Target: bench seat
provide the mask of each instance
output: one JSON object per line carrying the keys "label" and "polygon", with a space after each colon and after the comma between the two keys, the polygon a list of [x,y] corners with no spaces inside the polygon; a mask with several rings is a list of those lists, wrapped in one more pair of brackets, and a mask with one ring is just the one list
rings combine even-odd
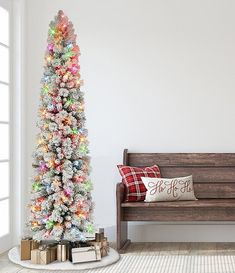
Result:
{"label": "bench seat", "polygon": [[182,221],[235,221],[235,199],[201,199],[194,201],[185,201],[163,202],[150,203],[140,202],[127,202],[121,203],[121,207],[122,215],[121,217],[122,221],[164,221],[162,222]]}

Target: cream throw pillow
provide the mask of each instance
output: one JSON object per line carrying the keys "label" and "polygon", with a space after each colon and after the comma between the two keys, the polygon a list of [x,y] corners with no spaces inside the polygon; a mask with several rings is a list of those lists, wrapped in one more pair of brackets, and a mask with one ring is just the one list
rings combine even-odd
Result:
{"label": "cream throw pillow", "polygon": [[147,190],[145,200],[145,202],[169,201],[186,200],[197,200],[194,194],[192,175],[186,177],[172,178],[157,178],[141,177],[142,180]]}

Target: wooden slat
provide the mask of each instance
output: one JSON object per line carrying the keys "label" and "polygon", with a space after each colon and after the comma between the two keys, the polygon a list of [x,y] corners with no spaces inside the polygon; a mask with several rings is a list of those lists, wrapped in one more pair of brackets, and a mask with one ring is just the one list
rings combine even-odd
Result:
{"label": "wooden slat", "polygon": [[212,166],[210,167],[217,166],[235,166],[235,153],[128,153],[128,164],[131,166],[149,166],[157,163],[160,167],[167,166]]}
{"label": "wooden slat", "polygon": [[123,212],[123,219],[127,221],[235,221],[235,207],[216,208],[186,207],[183,206],[178,208],[168,207],[169,208],[163,207],[159,207],[158,209],[155,207],[126,207]]}
{"label": "wooden slat", "polygon": [[194,183],[194,189],[196,197],[200,199],[201,198],[218,198],[222,199],[227,198],[235,198],[235,183]]}
{"label": "wooden slat", "polygon": [[235,167],[202,167],[204,166],[198,167],[187,167],[184,166],[180,167],[161,167],[160,169],[162,177],[169,178],[193,175],[193,181],[196,182],[213,182],[211,183],[218,182],[228,182],[232,183],[233,181],[235,184]]}
{"label": "wooden slat", "polygon": [[121,204],[121,207],[126,208],[150,208],[150,207],[158,209],[167,208],[171,207],[172,208],[190,208],[194,207],[203,208],[234,208],[235,210],[235,199],[200,199],[202,200],[188,201],[181,201],[161,202],[125,202]]}

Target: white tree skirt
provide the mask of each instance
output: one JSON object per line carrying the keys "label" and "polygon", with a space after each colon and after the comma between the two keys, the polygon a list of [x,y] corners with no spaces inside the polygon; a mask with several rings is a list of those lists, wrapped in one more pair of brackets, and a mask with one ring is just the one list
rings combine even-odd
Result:
{"label": "white tree skirt", "polygon": [[95,268],[102,267],[112,264],[118,261],[120,257],[118,253],[113,249],[111,247],[108,256],[102,258],[101,261],[89,262],[77,264],[74,264],[69,261],[63,262],[58,262],[56,261],[52,263],[46,265],[34,264],[29,260],[23,261],[20,260],[20,248],[18,247],[13,247],[8,253],[9,260],[16,264],[20,265],[24,267],[34,269],[55,270],[78,270],[91,269]]}

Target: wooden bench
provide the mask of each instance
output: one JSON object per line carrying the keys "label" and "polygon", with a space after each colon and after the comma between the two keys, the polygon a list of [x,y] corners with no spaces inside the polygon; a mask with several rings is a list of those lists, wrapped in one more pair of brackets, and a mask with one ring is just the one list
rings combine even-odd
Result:
{"label": "wooden bench", "polygon": [[124,197],[125,191],[124,184],[120,183],[117,184],[116,193],[117,217],[117,248],[121,253],[129,245],[130,241],[128,238],[128,221],[221,221],[235,221],[235,153],[130,153],[125,148],[123,159],[123,164],[138,167],[144,167],[156,164],[160,167],[162,177],[168,178],[193,175],[195,195],[200,200],[194,201],[186,201],[164,202],[151,203],[139,202],[124,202]]}

